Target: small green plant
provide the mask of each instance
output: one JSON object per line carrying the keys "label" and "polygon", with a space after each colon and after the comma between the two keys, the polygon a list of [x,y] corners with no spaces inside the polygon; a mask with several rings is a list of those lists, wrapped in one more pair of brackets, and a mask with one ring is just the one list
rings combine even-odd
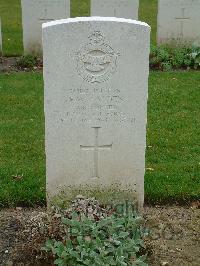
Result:
{"label": "small green plant", "polygon": [[191,53],[188,54],[188,59],[190,59],[193,65],[194,69],[198,69],[200,66],[200,47],[195,44],[192,47]]}
{"label": "small green plant", "polygon": [[150,68],[156,70],[160,70],[167,71],[179,69],[194,69],[196,70],[200,68],[200,47],[195,45],[189,48],[187,47],[179,47],[174,48],[161,46],[153,46],[151,47],[150,60]]}
{"label": "small green plant", "polygon": [[18,68],[22,69],[26,68],[31,69],[33,69],[36,65],[37,67],[38,61],[37,57],[30,55],[25,55],[21,57],[19,57],[21,58],[17,60],[16,65]]}
{"label": "small green plant", "polygon": [[167,48],[163,47],[159,47],[159,48],[155,46],[151,46],[150,61],[150,68],[154,69],[163,70],[165,68],[165,64],[170,61],[170,56],[168,52]]}
{"label": "small green plant", "polygon": [[51,252],[55,257],[54,265],[67,266],[83,265],[106,266],[115,265],[119,266],[124,265],[146,266],[146,256],[141,254],[141,250],[145,247],[142,238],[144,234],[141,225],[142,221],[142,217],[126,216],[117,214],[113,214],[110,216],[98,221],[91,220],[85,216],[80,219],[79,215],[73,212],[72,219],[62,218],[61,221],[65,228],[65,236],[59,240],[52,239],[47,241],[43,250]]}

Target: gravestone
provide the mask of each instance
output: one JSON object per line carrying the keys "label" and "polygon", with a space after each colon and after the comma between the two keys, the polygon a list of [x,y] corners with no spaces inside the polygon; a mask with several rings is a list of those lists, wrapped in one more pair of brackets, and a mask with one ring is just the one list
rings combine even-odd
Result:
{"label": "gravestone", "polygon": [[194,42],[200,43],[200,0],[159,0],[158,11],[158,21],[157,40],[158,44],[163,44],[163,43],[175,45],[186,45],[190,44]]}
{"label": "gravestone", "polygon": [[68,199],[76,194],[92,195],[101,200],[128,199],[136,199],[141,207],[144,199],[144,183],[147,107],[148,81],[149,66],[148,61],[150,41],[150,27],[144,23],[126,19],[95,17],[88,18],[76,18],[52,22],[43,24],[43,40],[45,103],[45,112],[47,193],[49,198],[54,200],[65,194]]}
{"label": "gravestone", "polygon": [[70,0],[21,0],[22,10],[23,35],[24,54],[28,54],[41,55],[42,53],[42,23],[43,23],[59,19],[62,19],[70,17]]}
{"label": "gravestone", "polygon": [[2,44],[2,32],[1,21],[1,17],[0,20],[0,57],[3,53]]}
{"label": "gravestone", "polygon": [[91,0],[91,16],[113,17],[124,18],[138,20],[138,16],[139,0]]}

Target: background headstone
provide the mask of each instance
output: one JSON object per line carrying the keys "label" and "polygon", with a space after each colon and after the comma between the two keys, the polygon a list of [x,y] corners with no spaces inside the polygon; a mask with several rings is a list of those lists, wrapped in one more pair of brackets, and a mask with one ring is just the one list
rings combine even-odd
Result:
{"label": "background headstone", "polygon": [[138,16],[139,0],[91,0],[91,16],[113,17],[114,17],[130,19],[138,20]]}
{"label": "background headstone", "polygon": [[158,9],[158,19],[157,40],[158,44],[168,43],[169,44],[190,44],[194,42],[200,43],[200,0],[159,0]]}
{"label": "background headstone", "polygon": [[0,20],[0,57],[3,53],[2,42],[2,32],[1,21],[1,17]]}
{"label": "background headstone", "polygon": [[33,54],[40,55],[42,52],[42,23],[54,20],[67,18],[70,17],[70,0],[21,0],[22,8],[22,14],[23,30],[23,34],[24,54]]}
{"label": "background headstone", "polygon": [[43,24],[45,107],[45,113],[47,188],[48,197],[52,198],[63,191],[68,195],[80,193],[87,196],[92,190],[92,195],[103,200],[117,198],[130,199],[137,198],[139,204],[143,205],[144,193],[145,153],[146,139],[147,104],[149,64],[150,28],[147,24],[130,20],[114,18],[90,17],[92,18],[76,18]]}

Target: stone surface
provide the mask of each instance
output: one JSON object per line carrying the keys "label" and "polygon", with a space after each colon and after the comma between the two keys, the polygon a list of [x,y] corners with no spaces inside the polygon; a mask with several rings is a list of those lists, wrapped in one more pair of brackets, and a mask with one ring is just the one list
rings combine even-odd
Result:
{"label": "stone surface", "polygon": [[115,17],[131,19],[137,20],[138,18],[138,12],[139,4],[139,0],[91,0],[91,16],[113,17]]}
{"label": "stone surface", "polygon": [[2,33],[1,20],[1,16],[0,18],[0,56],[1,56],[3,52],[2,45]]}
{"label": "stone surface", "polygon": [[199,31],[200,23],[200,0],[159,0],[158,11],[158,19],[157,40],[158,44],[166,43],[171,44],[189,44],[195,42],[200,43],[200,29]]}
{"label": "stone surface", "polygon": [[43,24],[44,66],[46,153],[47,195],[50,199],[62,192],[66,192],[68,198],[70,193],[86,195],[92,191],[90,195],[107,200],[114,197],[124,199],[130,196],[138,199],[140,205],[143,205],[144,191],[144,182],[147,110],[148,78],[149,67],[148,62],[150,39],[150,27],[144,23],[125,19],[93,17],[62,20]]}
{"label": "stone surface", "polygon": [[22,12],[23,33],[23,37],[24,53],[27,54],[32,54],[41,55],[42,51],[42,24],[46,22],[58,19],[64,19],[70,17],[70,0],[21,0]]}

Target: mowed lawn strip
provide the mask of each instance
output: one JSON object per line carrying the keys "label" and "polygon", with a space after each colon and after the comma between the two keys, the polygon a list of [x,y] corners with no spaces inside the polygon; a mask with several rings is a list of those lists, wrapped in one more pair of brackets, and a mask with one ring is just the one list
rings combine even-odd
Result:
{"label": "mowed lawn strip", "polygon": [[[22,55],[23,51],[22,36],[22,29],[21,6],[21,0],[0,0],[0,15],[2,20],[3,36],[3,45],[4,55],[9,56],[13,56]],[[157,0],[140,0],[139,19],[148,23],[152,27],[151,40],[155,45],[156,35],[156,31],[157,25],[156,27],[157,15]],[[90,16],[90,0],[71,0],[71,11],[72,17],[85,16]]]}
{"label": "mowed lawn strip", "polygon": [[3,47],[3,51],[5,56],[16,56],[21,55],[23,50],[22,38],[22,31],[21,10],[21,0],[1,0],[0,3],[0,16],[2,21],[2,25]]}
{"label": "mowed lawn strip", "polygon": [[183,201],[191,199],[196,199],[200,197],[200,145],[199,141],[200,137],[200,110],[199,106],[200,98],[200,77],[199,72],[165,73],[156,72],[150,74],[149,93],[148,116],[146,166],[145,191],[146,201],[153,202],[158,201],[162,202],[167,201],[175,202],[175,200],[179,201]]}
{"label": "mowed lawn strip", "polygon": [[[200,110],[199,106],[200,98],[200,77],[199,72],[166,73],[156,72],[150,73],[149,90],[146,166],[145,185],[145,198],[146,202],[157,203],[171,202],[197,199],[200,195],[200,148],[199,144],[200,126]],[[0,74],[0,206],[27,205],[41,204],[45,203],[45,166],[44,143],[44,123],[43,100],[43,87],[42,74],[34,73],[17,73],[13,74]]]}
{"label": "mowed lawn strip", "polygon": [[44,123],[43,100],[43,88],[42,75],[33,73],[20,73],[16,74],[0,74],[0,206],[17,204],[15,205],[28,205],[45,202],[45,168],[44,145]]}

